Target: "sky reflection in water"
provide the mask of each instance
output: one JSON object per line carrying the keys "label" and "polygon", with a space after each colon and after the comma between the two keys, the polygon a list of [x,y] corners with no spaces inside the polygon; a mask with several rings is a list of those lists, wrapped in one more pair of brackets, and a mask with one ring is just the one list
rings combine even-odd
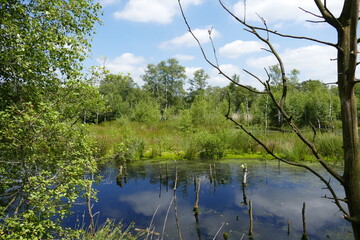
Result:
{"label": "sky reflection in water", "polygon": [[[180,227],[183,239],[212,239],[221,227],[217,239],[223,239],[222,232],[230,232],[230,239],[248,239],[249,224],[248,203],[251,198],[253,205],[254,227],[254,239],[300,239],[302,232],[302,218],[301,213],[303,201],[306,203],[306,211],[307,233],[311,239],[352,239],[350,224],[343,220],[335,205],[329,200],[321,197],[329,193],[321,182],[310,173],[303,169],[282,165],[278,167],[278,163],[273,161],[245,160],[240,159],[224,161],[217,163],[178,162],[178,184],[176,201]],[[166,214],[174,195],[173,189],[175,177],[175,165],[173,161],[158,163],[149,161],[142,164],[127,164],[126,169],[126,177],[115,179],[119,172],[117,167],[108,167],[103,170],[104,180],[95,187],[99,190],[98,197],[98,202],[94,203],[93,213],[98,212],[97,220],[100,225],[107,217],[128,224],[132,221],[136,222],[136,227],[144,229],[148,227],[154,215],[153,223],[156,232],[161,233],[163,228]],[[171,206],[165,230],[165,239],[178,239],[175,221],[174,206]],[[200,178],[199,213],[197,221],[193,213],[193,208],[195,201],[195,186],[194,178]],[[241,165],[246,162],[249,173],[245,190],[246,200],[242,186],[242,179],[243,175]],[[74,225],[75,218],[80,216],[85,210],[85,206],[76,206],[75,211],[79,214],[74,214],[68,221],[69,226]],[[210,163],[215,171],[215,181],[210,178]],[[292,228],[288,236],[288,220]],[[342,193],[341,187],[336,185],[337,192]]]}

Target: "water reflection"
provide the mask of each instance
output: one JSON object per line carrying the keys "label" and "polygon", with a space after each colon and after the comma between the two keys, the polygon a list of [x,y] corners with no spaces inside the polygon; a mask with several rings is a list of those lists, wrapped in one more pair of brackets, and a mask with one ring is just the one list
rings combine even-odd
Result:
{"label": "water reflection", "polygon": [[[178,239],[177,229],[181,229],[182,239],[212,239],[221,227],[217,239],[223,239],[222,233],[227,231],[230,235],[230,239],[248,239],[249,225],[249,209],[248,200],[252,200],[254,224],[254,239],[300,239],[302,234],[302,217],[301,212],[303,203],[306,202],[306,210],[307,232],[310,239],[352,239],[350,224],[341,218],[335,205],[329,200],[320,197],[328,192],[322,189],[323,185],[310,173],[302,169],[281,165],[279,169],[277,163],[264,162],[256,160],[246,161],[248,172],[246,184],[243,184],[243,169],[241,165],[245,160],[231,160],[215,163],[177,162],[177,188],[174,192],[175,178],[175,163],[170,161],[166,163],[147,162],[143,164],[135,163],[122,166],[110,167],[103,169],[104,180],[96,187],[99,191],[98,196],[98,202],[94,204],[94,212],[99,212],[98,223],[104,222],[106,218],[116,219],[125,223],[135,222],[138,228],[145,229],[149,227],[152,219],[155,232],[161,233],[165,225],[164,239]],[[83,206],[77,206],[75,210],[81,215],[84,211]],[[198,213],[194,211],[194,204],[198,199]],[[177,209],[178,225],[176,225],[174,207]],[[73,224],[75,215],[69,220],[68,225]],[[170,209],[170,204],[174,204],[174,193],[176,197],[175,206]],[[340,186],[335,186],[336,191],[341,192]],[[290,234],[288,234],[288,223],[290,223]],[[198,188],[198,197],[196,193]]]}

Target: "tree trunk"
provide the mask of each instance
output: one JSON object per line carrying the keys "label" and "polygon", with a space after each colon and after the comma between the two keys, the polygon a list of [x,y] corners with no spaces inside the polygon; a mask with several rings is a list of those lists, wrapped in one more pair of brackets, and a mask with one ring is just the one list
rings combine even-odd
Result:
{"label": "tree trunk", "polygon": [[344,160],[344,186],[349,212],[349,219],[352,224],[355,239],[360,240],[360,206],[359,202],[360,196],[360,164],[357,114],[354,90],[356,80],[355,77],[355,73],[357,62],[357,29],[359,13],[359,0],[354,0],[352,1],[345,1],[343,11],[339,19],[338,19],[342,26],[343,27],[337,29],[338,33],[338,86],[341,105],[342,126],[343,136]]}

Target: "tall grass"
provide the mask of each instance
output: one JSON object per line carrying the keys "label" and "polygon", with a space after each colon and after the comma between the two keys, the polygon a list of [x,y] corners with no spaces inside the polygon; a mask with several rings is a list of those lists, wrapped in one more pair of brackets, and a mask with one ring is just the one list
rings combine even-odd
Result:
{"label": "tall grass", "polygon": [[[266,155],[266,151],[245,133],[231,125],[225,125],[218,124],[211,127],[198,125],[199,126],[183,129],[176,120],[152,123],[141,123],[122,120],[121,121],[107,122],[97,125],[88,126],[92,136],[98,144],[99,148],[99,154],[113,158],[115,156],[121,160],[137,160],[143,158],[160,158],[165,156],[165,153],[174,153],[170,155],[180,159],[194,160],[199,158],[204,159],[217,159],[225,157],[228,155],[242,155],[257,154]],[[315,160],[309,148],[292,132],[269,132],[265,133],[263,129],[253,128],[252,133],[256,136],[272,151],[280,156],[292,161]],[[317,135],[314,144],[322,156],[327,160],[337,161],[342,160],[342,140],[341,135],[330,133],[322,133]],[[311,132],[304,133],[311,141],[313,137]]]}
{"label": "tall grass", "polygon": [[133,225],[129,225],[126,229],[122,223],[115,223],[114,221],[107,219],[105,223],[102,225],[96,230],[95,235],[93,235],[85,231],[84,232],[78,239],[81,240],[134,240],[139,239],[140,236],[141,238],[142,233],[138,233],[134,234],[131,232],[135,229]]}

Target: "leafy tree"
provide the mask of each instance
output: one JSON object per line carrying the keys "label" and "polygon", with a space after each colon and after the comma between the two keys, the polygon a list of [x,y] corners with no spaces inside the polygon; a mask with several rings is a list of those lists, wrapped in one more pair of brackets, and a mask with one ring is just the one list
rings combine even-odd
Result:
{"label": "leafy tree", "polygon": [[[286,91],[284,92],[282,91],[283,85],[282,83],[283,79],[283,75],[280,67],[278,63],[277,65],[273,65],[269,67],[269,71],[270,85],[273,93],[276,99],[280,99],[284,97],[284,95],[288,90],[290,91],[299,90],[299,81],[298,76],[300,73],[298,70],[294,69],[288,74],[286,76],[287,81],[286,82]],[[270,102],[269,106],[269,113],[268,117],[270,121],[270,125],[274,126],[279,127],[283,126],[284,122],[281,112],[274,103]],[[287,103],[284,100],[283,105],[285,108],[289,107]]]}
{"label": "leafy tree", "polygon": [[0,231],[9,239],[49,239],[71,233],[70,229],[62,229],[60,221],[69,213],[71,204],[75,202],[84,189],[92,180],[85,178],[84,174],[96,172],[96,164],[93,157],[93,147],[91,143],[86,137],[84,130],[76,126],[71,127],[65,121],[59,121],[60,117],[58,112],[53,108],[41,103],[36,107],[30,103],[25,103],[21,105],[10,107],[0,113],[0,122],[5,124],[0,124],[0,174],[1,178],[0,191]]}
{"label": "leafy tree", "polygon": [[[69,211],[69,207],[88,186],[92,179],[85,179],[86,174],[96,171],[92,143],[87,138],[83,127],[75,122],[83,110],[90,109],[92,98],[86,94],[97,92],[94,88],[83,81],[81,62],[85,59],[90,46],[89,39],[95,24],[98,20],[100,5],[86,0],[72,1],[62,0],[46,1],[34,0],[30,1],[18,0],[10,0],[0,2],[1,25],[0,30],[0,174],[0,226],[1,238],[16,239],[46,239],[63,237],[70,231],[61,227],[60,221]],[[77,104],[70,105],[75,99]]]}
{"label": "leafy tree", "polygon": [[192,103],[197,95],[203,95],[207,85],[207,80],[210,76],[202,69],[199,69],[195,71],[193,75],[193,78],[188,80],[189,85],[190,84],[188,96],[190,104],[191,103]]}
{"label": "leafy tree", "polygon": [[160,120],[159,107],[159,106],[155,99],[149,96],[145,97],[137,103],[132,113],[131,119],[138,122],[152,123],[156,122]]}
{"label": "leafy tree", "polygon": [[180,109],[183,102],[183,99],[185,92],[183,88],[184,82],[186,78],[185,72],[185,68],[179,64],[178,60],[171,58],[166,61],[162,61],[156,65],[152,64],[148,65],[144,75],[142,77],[145,83],[143,88],[151,94],[155,98],[156,98],[160,106],[160,110],[163,118],[166,116],[166,112],[170,107],[174,107]]}
{"label": "leafy tree", "polygon": [[[231,103],[232,109],[234,113],[240,115],[242,120],[246,121],[248,123],[253,118],[253,114],[251,112],[252,107],[254,102],[257,101],[258,96],[254,93],[247,90],[246,89],[238,88],[234,82],[238,83],[240,82],[240,76],[236,74],[232,76],[233,82],[230,82],[226,89],[228,91]],[[256,90],[256,89],[250,86],[246,86],[251,89]]]}
{"label": "leafy tree", "polygon": [[110,112],[107,113],[107,120],[118,118],[124,116],[130,115],[131,110],[133,109],[140,98],[139,94],[140,90],[137,84],[135,83],[130,75],[114,74],[108,74],[100,83],[99,91],[103,96],[108,105]]}
{"label": "leafy tree", "polygon": [[75,1],[58,0],[50,1],[38,1],[10,0],[1,2],[0,15],[1,15],[0,42],[0,85],[1,104],[2,110],[9,104],[21,101],[38,101],[46,93],[56,93],[59,85],[70,79],[75,79],[79,77],[82,69],[81,61],[85,59],[89,46],[89,36],[92,32],[94,24],[98,21],[98,13],[101,6],[85,0]]}

